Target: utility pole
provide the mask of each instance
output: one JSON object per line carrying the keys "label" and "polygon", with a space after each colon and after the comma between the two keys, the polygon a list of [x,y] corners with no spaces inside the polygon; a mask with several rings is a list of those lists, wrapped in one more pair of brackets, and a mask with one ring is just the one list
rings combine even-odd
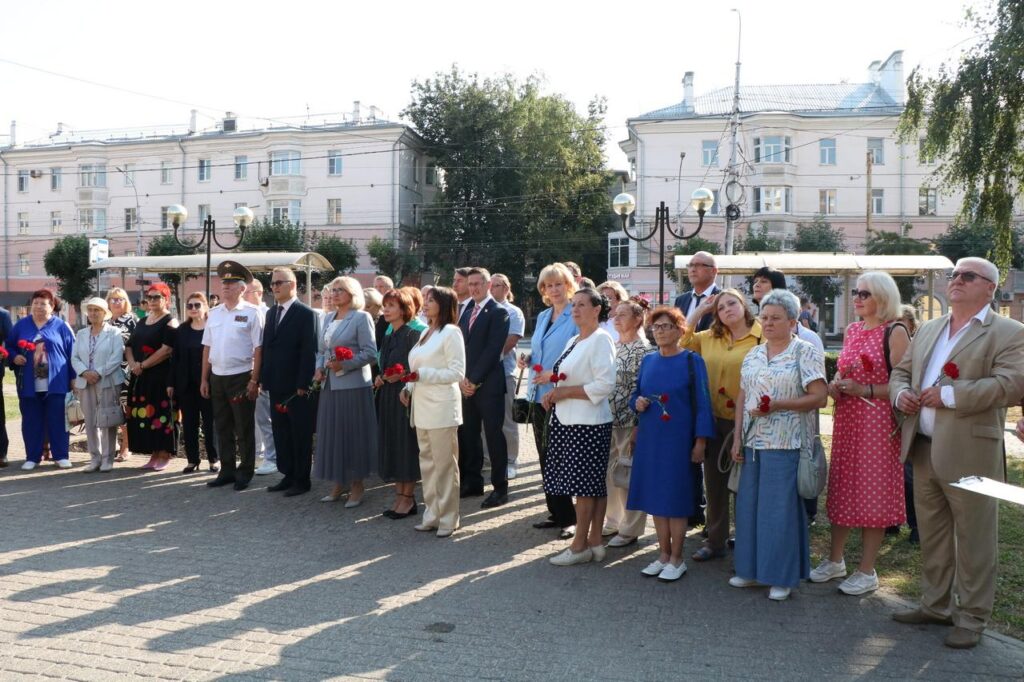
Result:
{"label": "utility pole", "polygon": [[872,212],[873,214],[872,179],[873,152],[870,150],[866,152],[866,233],[865,238],[869,237],[872,231]]}
{"label": "utility pole", "polygon": [[[738,146],[737,141],[739,121],[739,101],[740,69],[741,65],[740,56],[742,29],[742,19],[739,10],[734,8],[730,11],[736,12],[739,24],[738,30],[737,55],[734,90],[733,107],[730,124],[731,130],[731,149],[729,162],[727,187],[734,187],[738,176],[736,167]],[[725,254],[729,255],[733,254],[735,235],[735,222],[732,211],[726,210]],[[728,204],[733,203],[727,198]]]}

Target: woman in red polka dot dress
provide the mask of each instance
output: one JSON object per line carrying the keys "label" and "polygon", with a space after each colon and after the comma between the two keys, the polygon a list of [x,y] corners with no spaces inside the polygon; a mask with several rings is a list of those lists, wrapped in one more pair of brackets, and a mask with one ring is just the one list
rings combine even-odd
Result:
{"label": "woman in red polka dot dress", "polygon": [[[849,595],[861,595],[878,589],[878,579],[874,564],[887,527],[905,522],[903,468],[900,458],[900,442],[889,400],[888,385],[890,366],[898,363],[910,342],[908,331],[898,320],[900,316],[900,295],[894,280],[885,272],[867,272],[860,277],[852,293],[855,313],[862,320],[848,326],[838,364],[838,371],[828,389],[836,404],[828,486],[827,512],[831,525],[831,555],[810,573],[812,582],[823,582],[848,576],[843,553],[851,528],[860,528],[862,532],[862,557],[857,570],[839,585],[839,590]],[[888,335],[889,366],[885,357],[886,337]]]}

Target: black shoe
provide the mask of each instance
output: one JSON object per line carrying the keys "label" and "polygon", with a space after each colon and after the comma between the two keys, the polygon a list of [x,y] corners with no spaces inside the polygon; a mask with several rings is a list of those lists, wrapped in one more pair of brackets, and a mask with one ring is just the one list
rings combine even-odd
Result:
{"label": "black shoe", "polygon": [[284,497],[291,497],[307,493],[310,489],[309,488],[292,486],[284,493]]}
{"label": "black shoe", "polygon": [[217,462],[214,462],[210,463],[209,468],[210,472],[216,473],[220,471],[220,468]]}
{"label": "black shoe", "polygon": [[193,473],[199,470],[200,463],[189,463],[182,471],[182,473],[185,474]]}
{"label": "black shoe", "polygon": [[218,477],[211,481],[207,481],[207,486],[212,487],[220,487],[234,483],[235,483],[234,477],[222,477],[218,476]]}
{"label": "black shoe", "polygon": [[287,491],[292,488],[292,483],[286,479],[283,479],[276,484],[266,487],[267,492],[278,492]]}
{"label": "black shoe", "polygon": [[0,468],[3,468],[8,466],[9,465],[8,458],[5,454],[4,456],[0,457]]}
{"label": "black shoe", "polygon": [[498,493],[497,491],[493,491],[481,504],[481,508],[485,509],[497,507],[506,504],[508,501],[508,497],[507,493]]}
{"label": "black shoe", "polygon": [[465,488],[460,491],[460,499],[463,499],[473,497],[483,496],[484,492],[482,488],[476,489]]}
{"label": "black shoe", "polygon": [[572,526],[563,527],[559,534],[559,539],[570,539],[574,537],[576,530],[576,525],[570,525]]}
{"label": "black shoe", "polygon": [[735,537],[731,537],[727,539],[727,545],[730,549],[735,547]]}
{"label": "black shoe", "polygon": [[414,504],[408,511],[404,513],[396,512],[390,509],[386,510],[382,515],[392,520],[398,520],[417,515],[418,513],[418,505]]}
{"label": "black shoe", "polygon": [[547,529],[559,527],[559,526],[554,520],[549,519],[542,521],[533,523],[532,527],[536,529]]}
{"label": "black shoe", "polygon": [[885,536],[896,536],[900,534],[900,526],[893,525],[895,526],[890,526],[885,529]]}
{"label": "black shoe", "polygon": [[234,484],[234,491],[242,491],[246,489],[249,485],[249,481],[244,481],[236,480]]}

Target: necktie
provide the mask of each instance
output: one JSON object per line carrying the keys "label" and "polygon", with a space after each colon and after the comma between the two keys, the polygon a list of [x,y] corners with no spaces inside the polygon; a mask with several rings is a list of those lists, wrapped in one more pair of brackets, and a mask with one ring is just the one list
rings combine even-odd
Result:
{"label": "necktie", "polygon": [[474,324],[481,309],[481,306],[478,305],[474,305],[469,322],[468,327],[471,330]]}
{"label": "necktie", "polygon": [[285,309],[283,306],[278,306],[278,312],[276,322],[276,326],[279,327],[282,319],[284,315]]}
{"label": "necktie", "polygon": [[696,310],[700,305],[701,300],[706,295],[702,294],[695,294],[693,298],[693,310]]}

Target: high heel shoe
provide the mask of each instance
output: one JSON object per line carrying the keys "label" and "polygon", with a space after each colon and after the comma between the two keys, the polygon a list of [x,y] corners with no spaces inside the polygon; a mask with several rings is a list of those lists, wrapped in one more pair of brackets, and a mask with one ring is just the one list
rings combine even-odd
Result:
{"label": "high heel shoe", "polygon": [[148,462],[141,467],[141,469],[153,469],[157,462],[157,458],[155,456],[151,456]]}
{"label": "high heel shoe", "polygon": [[408,495],[398,494],[399,497],[404,497],[412,499],[413,501],[411,508],[404,513],[395,511],[390,509],[384,512],[384,516],[393,520],[401,519],[417,515],[418,513],[418,506],[413,495]]}
{"label": "high heel shoe", "polygon": [[340,498],[343,493],[343,489],[339,488],[334,488],[331,493],[321,498],[319,502],[328,503],[337,502]]}
{"label": "high heel shoe", "polygon": [[200,464],[198,463],[189,463],[182,471],[183,474],[187,474],[192,473],[198,471]]}

